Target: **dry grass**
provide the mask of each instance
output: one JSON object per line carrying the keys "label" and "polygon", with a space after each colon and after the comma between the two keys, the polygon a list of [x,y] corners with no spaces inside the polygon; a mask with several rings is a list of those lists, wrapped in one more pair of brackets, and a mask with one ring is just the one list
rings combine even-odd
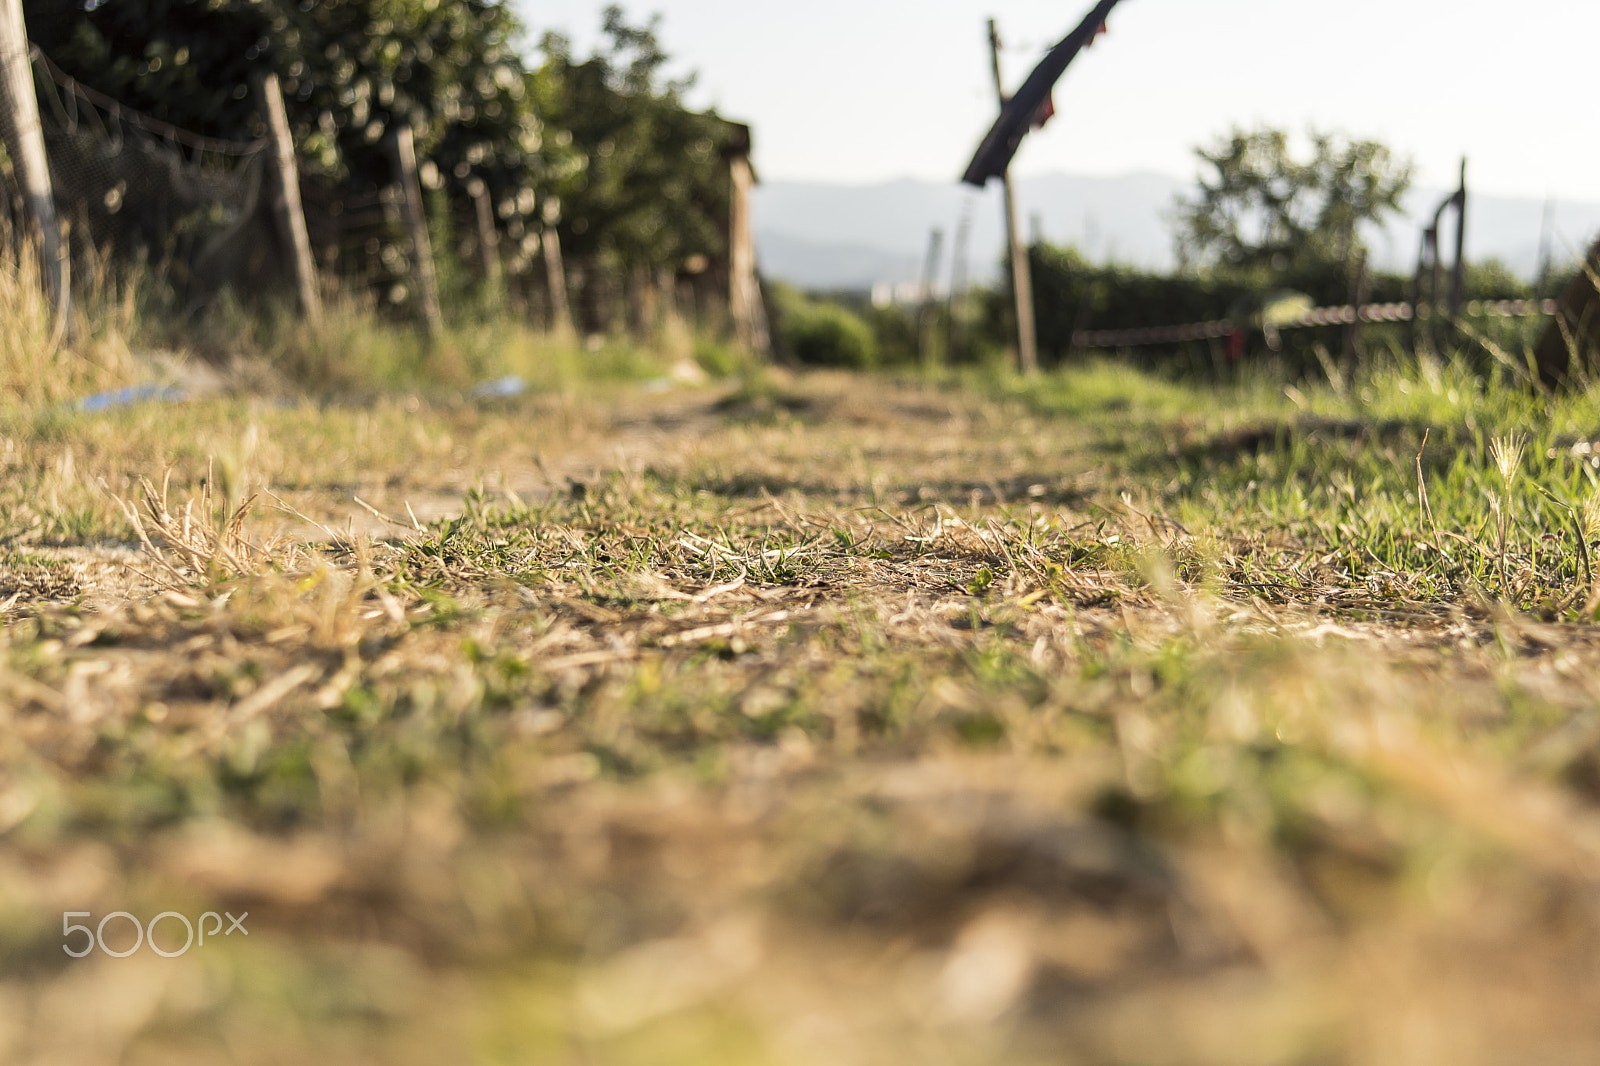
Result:
{"label": "dry grass", "polygon": [[[675,1063],[1501,1063],[1589,1061],[1599,1041],[1600,875],[1600,631],[1594,625],[1590,398],[1538,412],[1508,391],[1423,366],[1329,393],[1269,386],[1184,390],[1099,367],[1020,389],[819,377],[727,391],[529,397],[508,405],[299,407],[235,400],[7,425],[0,605],[0,1058],[19,1062],[268,1061]],[[175,959],[62,955],[60,912],[249,910],[251,933]]]}
{"label": "dry grass", "polygon": [[[96,284],[93,296],[83,297],[70,313],[60,313],[41,291],[39,261],[29,253],[15,263],[9,254],[0,265],[0,338],[0,410],[57,404],[93,391],[126,384],[136,368],[128,346],[138,317],[131,289]],[[0,235],[11,247],[9,231]]]}

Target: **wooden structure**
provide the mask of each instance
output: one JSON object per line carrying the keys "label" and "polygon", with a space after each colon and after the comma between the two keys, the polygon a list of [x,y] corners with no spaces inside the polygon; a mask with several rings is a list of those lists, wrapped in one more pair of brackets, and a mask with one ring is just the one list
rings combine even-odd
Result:
{"label": "wooden structure", "polygon": [[751,204],[751,194],[757,179],[750,161],[752,143],[750,126],[738,123],[729,123],[734,135],[726,153],[730,182],[730,201],[728,231],[728,297],[729,313],[737,343],[746,350],[763,357],[770,355],[771,341],[757,271]]}

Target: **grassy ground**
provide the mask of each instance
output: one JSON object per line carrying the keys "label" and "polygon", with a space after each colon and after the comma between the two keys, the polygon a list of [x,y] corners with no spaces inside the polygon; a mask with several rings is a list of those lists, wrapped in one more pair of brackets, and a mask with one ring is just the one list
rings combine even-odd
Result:
{"label": "grassy ground", "polygon": [[[811,376],[721,387],[544,389],[507,401],[385,399],[350,405],[233,396],[91,416],[34,404],[0,416],[0,1053],[11,1062],[965,1063],[1469,1064],[1590,1062],[1600,1041],[1600,628],[1596,628],[1596,395],[1550,401],[1425,363],[1327,390],[1267,381],[1185,389],[1101,365],[1032,383]],[[63,955],[62,913],[249,911],[248,930],[172,958]],[[105,930],[114,950],[133,941],[121,919]]]}

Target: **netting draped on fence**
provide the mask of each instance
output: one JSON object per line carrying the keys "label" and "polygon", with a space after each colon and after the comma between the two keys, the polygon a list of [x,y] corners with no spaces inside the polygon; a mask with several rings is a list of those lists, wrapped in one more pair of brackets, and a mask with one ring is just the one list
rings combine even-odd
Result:
{"label": "netting draped on fence", "polygon": [[[144,263],[156,268],[191,305],[227,288],[247,293],[280,289],[289,277],[290,261],[270,205],[270,146],[268,140],[230,141],[196,134],[129,108],[66,74],[36,47],[31,52],[40,103],[41,123],[58,212],[70,225],[74,255],[87,262],[108,256],[120,263]],[[301,172],[300,190],[304,216],[316,260],[387,305],[413,300],[411,249],[401,226],[396,187],[354,193],[315,173]],[[0,132],[8,146],[17,143],[10,116],[0,107]],[[453,220],[443,228],[456,232],[475,232],[470,220]],[[526,255],[526,238],[510,261],[515,268]],[[16,187],[0,208],[18,208]]]}
{"label": "netting draped on fence", "polygon": [[35,47],[32,57],[41,102],[40,117],[58,211],[71,225],[75,255],[103,254],[124,261],[144,261],[163,271],[178,290],[194,298],[228,285],[246,285],[280,271],[270,224],[262,213],[265,141],[237,142],[203,137],[126,108],[60,71]]}

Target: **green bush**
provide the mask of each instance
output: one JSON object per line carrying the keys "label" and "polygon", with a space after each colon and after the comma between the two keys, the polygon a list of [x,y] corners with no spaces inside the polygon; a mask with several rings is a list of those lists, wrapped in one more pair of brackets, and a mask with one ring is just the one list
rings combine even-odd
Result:
{"label": "green bush", "polygon": [[865,369],[878,365],[878,350],[873,328],[855,313],[840,304],[813,299],[788,286],[775,286],[776,324],[781,347],[797,362],[807,365]]}
{"label": "green bush", "polygon": [[753,364],[751,356],[734,345],[705,336],[694,339],[692,352],[694,361],[702,371],[714,378],[725,378],[748,372]]}
{"label": "green bush", "polygon": [[919,358],[918,309],[893,306],[870,308],[868,319],[873,333],[879,365],[887,366],[915,364]]}

